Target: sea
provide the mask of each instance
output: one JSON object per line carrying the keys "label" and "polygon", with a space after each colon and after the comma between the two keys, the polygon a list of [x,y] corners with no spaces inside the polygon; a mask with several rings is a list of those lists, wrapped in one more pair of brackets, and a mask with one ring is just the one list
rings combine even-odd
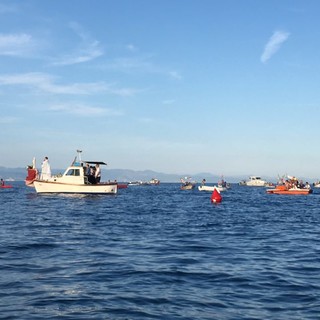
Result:
{"label": "sea", "polygon": [[13,189],[0,189],[1,216],[0,235],[0,319],[186,319],[320,319],[320,190],[306,196],[276,195],[267,194],[264,187],[248,187],[232,184],[231,189],[221,193],[223,201],[218,204],[210,203],[211,193],[196,190],[180,190],[180,184],[162,183],[157,186],[130,186],[125,189],[120,189],[117,195],[38,195],[33,188],[26,187],[23,182],[12,182]]}

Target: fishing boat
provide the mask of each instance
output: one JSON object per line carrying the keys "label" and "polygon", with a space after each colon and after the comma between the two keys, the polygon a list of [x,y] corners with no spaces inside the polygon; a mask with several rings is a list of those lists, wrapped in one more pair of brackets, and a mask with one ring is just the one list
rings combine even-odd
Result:
{"label": "fishing boat", "polygon": [[320,182],[318,179],[317,181],[313,183],[313,187],[316,188],[320,188]]}
{"label": "fishing boat", "polygon": [[12,185],[6,185],[4,180],[1,178],[0,181],[0,187],[1,189],[5,189],[12,188]]}
{"label": "fishing boat", "polygon": [[152,178],[149,182],[150,185],[159,185],[160,184],[160,180],[156,179],[157,178]]}
{"label": "fishing boat", "polygon": [[296,177],[292,176],[284,176],[280,178],[279,177],[278,185],[271,189],[267,189],[266,192],[270,194],[275,194],[296,195],[306,195],[312,193],[313,191],[310,186],[308,182],[304,183],[302,180],[298,180]]}
{"label": "fishing boat", "polygon": [[141,181],[130,181],[128,184],[128,186],[139,186],[143,185],[143,182]]}
{"label": "fishing boat", "polygon": [[[223,177],[223,175],[220,180],[218,182],[218,188],[225,188],[226,190],[232,188],[231,187],[231,184],[226,182]],[[225,191],[225,190],[221,190],[224,191]]]}
{"label": "fishing boat", "polygon": [[11,185],[2,185],[1,184],[0,189],[10,189],[14,187]]}
{"label": "fishing boat", "polygon": [[191,190],[195,188],[195,184],[194,184],[190,182],[186,182],[184,183],[180,186],[181,191],[182,190]]}
{"label": "fishing boat", "polygon": [[65,171],[62,175],[58,175],[45,179],[41,179],[37,176],[33,181],[32,185],[34,186],[37,193],[61,193],[84,194],[116,194],[118,189],[117,182],[106,182],[92,183],[92,179],[87,175],[85,169],[87,165],[108,165],[104,162],[100,161],[81,161],[81,150],[77,150],[78,155],[69,167]]}
{"label": "fishing boat", "polygon": [[308,188],[303,188],[295,187],[289,188],[284,185],[279,185],[274,188],[270,189],[268,189],[265,191],[269,194],[274,194],[293,195],[306,195],[312,193],[312,189]]}
{"label": "fishing boat", "polygon": [[198,186],[198,190],[201,191],[206,191],[213,192],[215,189],[219,191],[219,192],[226,191],[227,189],[227,187],[225,187],[217,185],[218,186],[214,185],[215,186],[207,185],[200,185],[202,186]]}
{"label": "fishing boat", "polygon": [[184,177],[186,178],[181,178],[180,180],[182,184],[181,183],[180,190],[191,190],[195,188],[196,183],[193,181],[191,181],[191,177]]}

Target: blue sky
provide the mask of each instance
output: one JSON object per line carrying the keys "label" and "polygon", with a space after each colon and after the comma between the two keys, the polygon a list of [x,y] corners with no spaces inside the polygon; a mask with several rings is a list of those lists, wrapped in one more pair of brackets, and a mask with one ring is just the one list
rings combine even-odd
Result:
{"label": "blue sky", "polygon": [[266,1],[246,0],[116,0],[68,0],[44,1],[40,0],[0,1],[0,106],[1,144],[0,166],[23,167],[35,156],[39,163],[45,155],[49,157],[52,168],[65,168],[76,154],[76,149],[83,149],[82,159],[106,161],[112,169],[120,168],[138,170],[149,169],[162,172],[188,174],[207,172],[220,175],[258,175],[275,176],[286,173],[297,176],[320,177],[319,125],[320,39],[319,1],[270,0]]}

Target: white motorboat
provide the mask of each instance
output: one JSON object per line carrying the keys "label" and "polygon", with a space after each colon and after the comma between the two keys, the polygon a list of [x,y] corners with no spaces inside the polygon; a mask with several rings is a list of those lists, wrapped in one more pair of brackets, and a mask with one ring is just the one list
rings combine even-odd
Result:
{"label": "white motorboat", "polygon": [[149,182],[150,185],[159,185],[160,184],[160,180],[156,178],[152,178]]}
{"label": "white motorboat", "polygon": [[201,191],[208,191],[213,192],[215,189],[219,191],[220,192],[225,191],[228,189],[225,187],[220,186],[216,186],[200,185],[202,186],[198,186],[198,190]]}
{"label": "white motorboat", "polygon": [[268,185],[268,182],[260,178],[262,177],[259,176],[250,176],[248,181],[242,181],[238,184],[242,185],[251,186],[261,187],[264,187]]}
{"label": "white motorboat", "polygon": [[92,180],[90,176],[86,175],[86,165],[106,165],[106,163],[101,161],[82,161],[80,155],[81,151],[77,149],[78,153],[78,159],[76,158],[63,174],[54,176],[47,179],[41,179],[37,178],[33,181],[33,185],[35,188],[37,193],[67,193],[90,194],[116,194],[118,189],[117,182],[110,182],[106,183],[102,182],[96,183]]}
{"label": "white motorboat", "polygon": [[320,188],[320,182],[318,179],[317,181],[313,183],[313,187],[316,188]]}

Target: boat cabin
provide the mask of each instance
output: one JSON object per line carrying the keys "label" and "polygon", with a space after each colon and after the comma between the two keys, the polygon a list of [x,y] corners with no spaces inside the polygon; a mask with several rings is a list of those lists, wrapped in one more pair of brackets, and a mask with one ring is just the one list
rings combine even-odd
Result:
{"label": "boat cabin", "polygon": [[98,164],[101,165],[108,165],[104,162],[98,161],[82,161],[78,162],[73,162],[71,166],[69,166],[63,174],[62,176],[60,175],[54,177],[53,180],[55,182],[67,183],[78,184],[93,184],[92,180],[90,176],[86,174],[86,167],[88,163],[90,166]]}

